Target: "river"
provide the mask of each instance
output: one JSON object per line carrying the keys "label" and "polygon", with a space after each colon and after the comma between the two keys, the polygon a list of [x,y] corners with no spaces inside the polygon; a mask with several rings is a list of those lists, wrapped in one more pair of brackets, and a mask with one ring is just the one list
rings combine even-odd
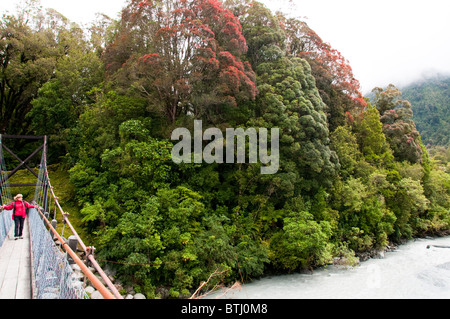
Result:
{"label": "river", "polygon": [[240,289],[231,289],[224,295],[222,290],[208,296],[209,298],[232,299],[329,299],[337,298],[342,299],[411,299],[415,298],[426,299],[450,298],[450,248],[426,247],[430,245],[450,245],[450,236],[441,238],[421,239],[413,240],[390,252],[386,252],[384,258],[378,259],[370,259],[355,267],[344,268],[332,265],[316,270],[311,274],[294,274],[266,277],[241,285]]}

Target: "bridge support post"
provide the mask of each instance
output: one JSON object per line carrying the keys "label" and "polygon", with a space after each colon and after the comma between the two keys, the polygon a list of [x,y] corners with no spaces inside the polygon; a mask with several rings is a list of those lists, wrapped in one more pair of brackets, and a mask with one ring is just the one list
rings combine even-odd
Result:
{"label": "bridge support post", "polygon": [[[77,251],[78,240],[77,240],[76,236],[72,235],[68,237],[68,244],[71,250],[75,252]],[[75,262],[72,257],[69,256],[71,255],[67,255],[68,260],[69,264],[74,264]]]}
{"label": "bridge support post", "polygon": [[[52,226],[55,230],[57,225],[57,220],[53,219],[51,222],[51,223]],[[51,236],[52,234],[52,239],[55,239],[55,236],[51,230],[50,229]]]}

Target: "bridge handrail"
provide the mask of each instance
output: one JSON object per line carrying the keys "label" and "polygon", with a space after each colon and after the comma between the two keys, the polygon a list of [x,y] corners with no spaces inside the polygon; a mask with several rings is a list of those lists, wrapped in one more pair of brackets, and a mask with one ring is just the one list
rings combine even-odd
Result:
{"label": "bridge handrail", "polygon": [[82,271],[90,281],[93,285],[102,295],[106,299],[116,299],[111,293],[103,284],[92,272],[84,263],[74,251],[70,248],[68,244],[59,234],[54,228],[44,215],[39,207],[40,206],[36,206],[37,210],[53,234],[60,242],[62,247],[70,256],[74,261],[81,269]]}

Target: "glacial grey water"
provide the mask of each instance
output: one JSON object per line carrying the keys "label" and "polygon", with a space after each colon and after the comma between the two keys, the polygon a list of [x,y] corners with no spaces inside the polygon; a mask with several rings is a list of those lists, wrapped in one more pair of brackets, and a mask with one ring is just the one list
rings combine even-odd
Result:
{"label": "glacial grey water", "polygon": [[232,299],[336,299],[363,299],[374,298],[378,299],[391,298],[395,299],[430,298],[436,299],[450,298],[450,248],[439,248],[431,246],[428,250],[427,245],[450,245],[450,237],[433,239],[419,239],[400,246],[394,251],[385,253],[384,259],[370,259],[355,267],[346,268],[330,266],[315,271],[311,274],[293,274],[269,277],[261,279],[242,285],[240,289],[233,289],[224,295],[222,290],[208,296],[209,298]]}

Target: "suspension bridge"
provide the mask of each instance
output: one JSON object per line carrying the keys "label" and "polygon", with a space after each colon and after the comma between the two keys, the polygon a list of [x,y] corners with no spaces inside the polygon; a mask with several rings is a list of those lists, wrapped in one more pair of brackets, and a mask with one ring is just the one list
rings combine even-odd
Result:
{"label": "suspension bridge", "polygon": [[[12,203],[11,187],[36,187],[32,204],[36,207],[29,209],[24,225],[23,238],[16,240],[14,235],[12,211],[2,210],[0,216],[0,299],[90,299],[84,288],[88,281],[98,290],[105,299],[124,299],[95,259],[94,252],[96,248],[85,245],[68,218],[69,214],[65,213],[62,208],[51,184],[47,168],[47,136],[32,136],[0,135],[0,147],[1,169],[0,186],[2,206]],[[24,161],[4,143],[11,139],[20,139],[35,140],[41,144]],[[50,206],[52,200],[56,211],[58,210],[63,219],[64,226],[68,226],[73,234],[71,240],[66,239],[55,230],[55,220],[50,221]],[[31,172],[37,179],[36,184],[10,184],[10,178],[22,167]],[[4,150],[11,154],[21,164],[8,172],[4,156]],[[41,152],[39,172],[36,172],[26,163]],[[77,264],[83,274],[82,280],[75,275],[72,264]],[[90,267],[94,268],[103,280],[101,280],[92,272]],[[78,245],[82,252],[83,260],[77,252]]]}

